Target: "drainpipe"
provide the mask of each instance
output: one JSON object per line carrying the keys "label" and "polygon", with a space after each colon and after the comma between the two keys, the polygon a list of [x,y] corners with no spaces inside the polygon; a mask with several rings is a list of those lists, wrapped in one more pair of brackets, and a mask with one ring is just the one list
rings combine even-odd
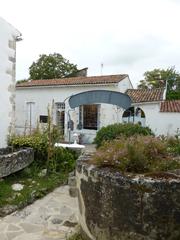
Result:
{"label": "drainpipe", "polygon": [[163,95],[163,100],[166,100],[167,88],[168,84],[168,80],[166,79],[165,89]]}

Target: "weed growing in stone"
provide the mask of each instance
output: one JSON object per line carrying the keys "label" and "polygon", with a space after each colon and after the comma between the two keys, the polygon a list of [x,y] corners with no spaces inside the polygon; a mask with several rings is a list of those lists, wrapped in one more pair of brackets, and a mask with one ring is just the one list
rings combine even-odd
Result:
{"label": "weed growing in stone", "polygon": [[84,240],[81,235],[80,233],[75,233],[75,234],[67,239],[68,240]]}
{"label": "weed growing in stone", "polygon": [[105,141],[104,145],[99,148],[92,159],[92,163],[96,164],[99,166],[108,166],[116,168],[123,172],[141,173],[154,172],[166,171],[176,169],[180,169],[180,165],[179,150],[176,150],[176,148],[179,149],[179,140],[174,139],[173,141],[168,140],[164,140],[151,136],[142,136],[138,135],[140,136],[126,137],[122,136],[115,140],[106,142]]}

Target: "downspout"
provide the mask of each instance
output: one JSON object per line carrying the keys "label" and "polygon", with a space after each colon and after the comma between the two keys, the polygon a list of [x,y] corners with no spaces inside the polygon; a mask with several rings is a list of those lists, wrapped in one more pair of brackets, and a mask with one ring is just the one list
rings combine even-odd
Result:
{"label": "downspout", "polygon": [[167,88],[168,84],[168,80],[166,80],[165,88],[164,91],[163,96],[163,100],[166,100]]}

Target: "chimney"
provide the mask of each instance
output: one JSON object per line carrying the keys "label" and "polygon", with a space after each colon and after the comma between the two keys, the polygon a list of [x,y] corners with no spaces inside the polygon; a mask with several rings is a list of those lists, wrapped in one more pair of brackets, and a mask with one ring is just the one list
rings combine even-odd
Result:
{"label": "chimney", "polygon": [[79,70],[78,70],[76,74],[76,77],[87,77],[87,74],[88,68],[84,68]]}

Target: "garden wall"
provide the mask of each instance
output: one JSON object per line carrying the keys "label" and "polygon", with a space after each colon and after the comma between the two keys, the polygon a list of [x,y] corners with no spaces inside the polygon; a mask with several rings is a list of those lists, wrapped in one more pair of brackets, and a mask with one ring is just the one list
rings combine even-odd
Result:
{"label": "garden wall", "polygon": [[28,148],[19,150],[19,151],[14,152],[13,153],[11,148],[2,148],[4,149],[0,149],[0,178],[3,177],[10,175],[10,174],[20,170],[24,168],[30,164],[34,159],[34,152],[32,148]]}
{"label": "garden wall", "polygon": [[173,174],[165,174],[166,178],[161,178],[155,179],[141,175],[137,176],[125,176],[114,170],[107,168],[97,168],[87,163],[87,160],[92,156],[88,155],[85,155],[80,157],[77,163],[76,174],[80,215],[80,223],[85,239],[108,240],[171,240],[175,240],[180,239],[180,176]]}

